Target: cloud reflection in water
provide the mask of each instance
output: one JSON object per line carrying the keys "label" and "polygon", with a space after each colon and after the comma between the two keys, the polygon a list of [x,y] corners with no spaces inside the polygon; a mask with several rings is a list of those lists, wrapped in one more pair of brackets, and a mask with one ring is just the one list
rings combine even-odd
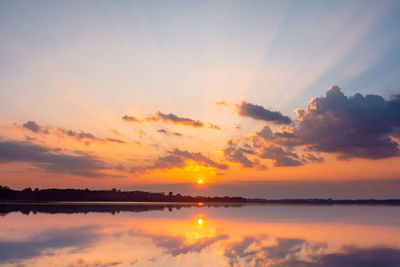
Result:
{"label": "cloud reflection in water", "polygon": [[[265,218],[247,216],[242,218],[225,216],[227,211],[236,214],[251,208],[246,207],[239,209],[227,208],[220,216],[216,215],[220,208],[216,208],[198,207],[172,210],[150,209],[146,212],[136,212],[128,211],[111,216],[107,213],[67,214],[62,213],[62,209],[57,213],[52,206],[52,214],[35,213],[28,216],[19,213],[5,213],[0,222],[4,226],[0,232],[0,265],[43,266],[55,265],[60,266],[218,266],[388,266],[400,266],[400,251],[399,240],[400,227],[395,224],[387,224],[377,225],[375,220],[372,225],[357,224],[355,219],[343,218],[343,222],[317,222],[313,223],[303,220],[285,222],[285,217],[278,223],[267,219],[276,218],[285,207],[269,208]],[[352,238],[353,242],[349,244],[347,237],[354,227],[360,230]],[[268,210],[264,206],[252,208],[259,213],[264,213]],[[374,208],[359,209],[360,213],[372,213]],[[311,207],[298,207],[300,214],[306,209]],[[321,235],[314,235],[316,227]],[[22,237],[14,233],[26,233]],[[238,214],[249,214],[244,211]]]}

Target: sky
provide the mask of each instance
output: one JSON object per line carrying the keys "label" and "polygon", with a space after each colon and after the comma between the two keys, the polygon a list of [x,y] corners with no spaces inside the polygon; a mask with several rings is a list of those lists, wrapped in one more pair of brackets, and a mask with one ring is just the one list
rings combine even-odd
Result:
{"label": "sky", "polygon": [[0,1],[0,184],[15,188],[40,187],[142,190],[207,195],[235,195],[270,198],[320,197],[347,198],[400,198],[400,33],[400,1],[44,1]]}

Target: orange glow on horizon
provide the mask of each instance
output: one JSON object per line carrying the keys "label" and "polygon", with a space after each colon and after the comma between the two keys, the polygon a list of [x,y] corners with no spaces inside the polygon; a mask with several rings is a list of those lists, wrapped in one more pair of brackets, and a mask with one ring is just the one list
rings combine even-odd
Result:
{"label": "orange glow on horizon", "polygon": [[200,179],[196,182],[200,185],[204,184],[204,180],[202,179]]}

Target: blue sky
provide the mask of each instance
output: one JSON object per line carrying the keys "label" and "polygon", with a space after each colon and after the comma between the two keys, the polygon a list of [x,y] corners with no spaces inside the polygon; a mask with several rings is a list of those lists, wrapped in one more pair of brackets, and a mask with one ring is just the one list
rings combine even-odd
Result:
{"label": "blue sky", "polygon": [[[228,155],[227,144],[239,145],[269,124],[274,132],[295,131],[300,122],[295,109],[306,108],[313,97],[323,98],[331,86],[338,85],[345,96],[375,94],[387,99],[399,93],[400,71],[400,1],[33,1],[1,1],[0,6],[0,140],[25,142],[71,153],[83,152],[113,165],[123,166],[126,173],[112,174],[115,179],[103,184],[120,183],[127,187],[148,182],[167,183],[187,183],[193,175],[215,182],[243,179],[238,174],[247,174],[247,169],[225,174],[213,167],[229,165],[234,170],[240,154]],[[274,168],[282,163],[276,156],[264,155],[264,159],[254,159],[249,180],[304,179],[323,175],[323,168],[339,168],[344,170],[341,174],[351,179],[400,178],[394,166],[399,163],[397,157],[373,159],[369,152],[367,164],[361,156],[348,161],[337,160],[341,157],[354,157],[354,151],[319,149],[324,162],[307,167],[296,160],[291,162],[302,166]],[[241,103],[261,106],[267,114],[272,111],[291,118],[293,124],[279,126],[270,121],[261,121],[244,115]],[[35,183],[42,185],[77,185],[81,178],[67,178],[65,183],[33,178],[29,181],[27,170],[18,184]],[[186,163],[175,162],[172,169],[179,166],[186,171],[152,173],[171,155]],[[286,156],[301,157],[307,154],[306,146],[315,144],[296,143],[296,147],[281,147]],[[149,172],[140,179],[127,170],[136,168],[141,163]],[[1,164],[13,176],[19,176],[13,163]],[[368,173],[351,169],[352,163],[356,166],[371,165]],[[40,126],[36,132],[23,126],[29,120]],[[122,140],[126,145],[106,145],[108,138]],[[139,119],[136,124],[120,120],[125,114]],[[382,130],[393,142],[397,142],[395,131],[389,133]],[[99,141],[101,146],[82,142],[84,138]],[[203,129],[188,126],[199,120]],[[382,166],[389,166],[390,172],[379,172]],[[86,185],[98,185],[92,180],[83,180]],[[225,101],[225,108],[214,103]],[[332,176],[327,173],[325,179],[332,181]],[[265,157],[272,162],[263,165]],[[246,157],[251,158],[252,154],[248,151]],[[76,144],[67,138],[75,138]],[[81,133],[91,133],[93,137]]]}

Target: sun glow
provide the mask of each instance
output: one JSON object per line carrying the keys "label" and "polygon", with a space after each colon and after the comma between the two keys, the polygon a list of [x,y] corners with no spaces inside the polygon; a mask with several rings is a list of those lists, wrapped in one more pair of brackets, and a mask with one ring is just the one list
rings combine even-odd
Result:
{"label": "sun glow", "polygon": [[204,180],[203,179],[199,179],[198,178],[197,183],[200,185],[204,184]]}
{"label": "sun glow", "polygon": [[199,216],[197,220],[197,224],[200,226],[202,226],[204,222],[204,220],[202,216]]}

